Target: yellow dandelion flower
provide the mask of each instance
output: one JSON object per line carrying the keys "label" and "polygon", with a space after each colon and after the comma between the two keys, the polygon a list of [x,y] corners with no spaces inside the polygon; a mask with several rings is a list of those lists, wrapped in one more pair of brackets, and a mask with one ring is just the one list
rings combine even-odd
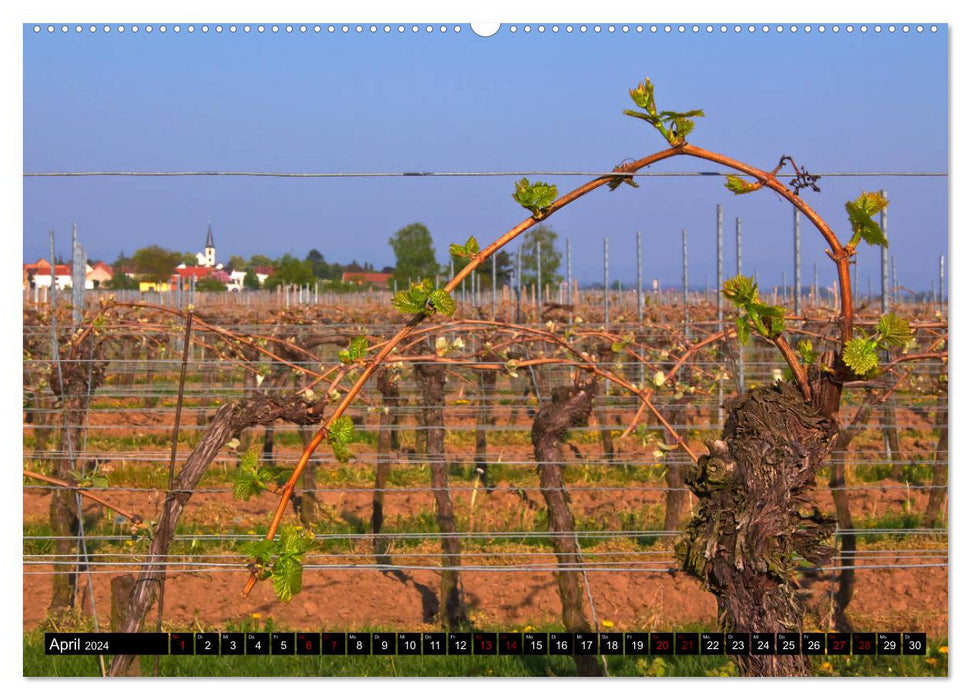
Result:
{"label": "yellow dandelion flower", "polygon": [[938,665],[938,660],[935,658],[931,657],[926,659],[926,661],[929,665],[934,666]]}
{"label": "yellow dandelion flower", "polygon": [[255,619],[259,619],[263,616],[259,613],[254,613],[251,613],[251,617]]}
{"label": "yellow dandelion flower", "polygon": [[612,621],[608,620],[603,620],[602,622],[602,626],[607,629],[611,628],[615,625]]}
{"label": "yellow dandelion flower", "polygon": [[832,664],[828,662],[825,662],[821,664],[821,670],[828,672],[832,672],[833,668]]}
{"label": "yellow dandelion flower", "polygon": [[941,646],[939,649],[939,653],[943,654],[947,654],[948,652],[948,647],[946,646]]}

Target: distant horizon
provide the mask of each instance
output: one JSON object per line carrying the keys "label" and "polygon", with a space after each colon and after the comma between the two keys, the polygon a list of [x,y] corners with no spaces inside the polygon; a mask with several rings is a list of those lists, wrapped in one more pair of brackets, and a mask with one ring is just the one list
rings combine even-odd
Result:
{"label": "distant horizon", "polygon": [[[662,149],[664,142],[647,124],[624,116],[630,88],[649,74],[655,83],[659,109],[705,109],[688,141],[770,170],[785,152],[813,172],[948,172],[948,28],[942,24],[936,32],[868,32],[699,34],[538,32],[521,24],[487,39],[463,32],[348,34],[136,33],[36,33],[24,26],[24,172],[228,170],[319,173],[576,171],[605,172],[622,160]],[[329,263],[369,262],[378,269],[396,263],[387,238],[416,220],[429,227],[440,264],[450,243],[475,235],[485,246],[525,217],[511,197],[515,175],[470,177],[344,177],[322,178],[168,177],[24,177],[24,261],[48,256],[47,230],[54,226],[58,253],[67,259],[73,221],[90,257],[107,261],[153,243],[181,252],[200,248],[208,220],[213,222],[219,255],[299,257],[316,247]],[[574,275],[584,286],[602,282],[602,238],[610,239],[610,277],[634,282],[634,232],[642,231],[644,278],[680,287],[680,231],[686,228],[690,242],[689,283],[715,278],[715,205],[724,205],[725,274],[734,273],[734,218],[742,218],[744,273],[792,280],[792,209],[767,191],[734,197],[716,177],[643,177],[638,188],[594,193],[543,222],[573,244]],[[948,255],[948,177],[877,177],[822,177],[822,193],[803,192],[808,203],[844,238],[848,229],[843,204],[864,189],[888,190],[888,234],[901,285],[920,290],[937,281],[939,255]],[[804,284],[817,263],[821,284],[835,276],[821,237],[803,220],[801,269]],[[879,250],[868,248],[859,251],[860,280],[879,280]],[[677,158],[645,173],[712,171],[712,164]],[[531,176],[557,185],[562,194],[590,178],[569,176]],[[792,90],[792,66],[799,66],[799,86]]]}

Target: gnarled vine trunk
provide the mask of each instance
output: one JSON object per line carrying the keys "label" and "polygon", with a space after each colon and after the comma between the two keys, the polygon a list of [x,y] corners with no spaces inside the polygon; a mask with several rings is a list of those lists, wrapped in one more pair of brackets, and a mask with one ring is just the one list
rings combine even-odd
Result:
{"label": "gnarled vine trunk", "polygon": [[943,390],[938,396],[935,421],[939,427],[939,438],[935,449],[932,482],[933,487],[930,491],[927,506],[922,521],[922,527],[929,528],[934,528],[942,511],[947,493],[948,455],[948,396],[946,382]]}
{"label": "gnarled vine trunk", "polygon": [[[590,632],[592,627],[585,613],[584,588],[581,570],[582,560],[568,494],[563,483],[563,441],[569,428],[586,425],[589,420],[597,387],[595,380],[567,387],[553,388],[551,400],[540,409],[533,422],[532,439],[542,492],[549,511],[549,526],[559,569],[555,575],[562,606],[562,616],[566,632]],[[594,656],[574,655],[579,676],[597,676],[604,675]]]}
{"label": "gnarled vine trunk", "polygon": [[440,589],[440,619],[445,629],[455,629],[468,625],[465,608],[461,595],[459,571],[461,552],[451,497],[448,484],[448,467],[445,456],[444,439],[445,435],[444,418],[445,365],[425,362],[415,364],[415,373],[421,386],[421,420],[425,437],[426,456],[430,470],[438,524],[442,539],[442,560],[443,566]]}
{"label": "gnarled vine trunk", "polygon": [[[59,445],[52,476],[63,481],[76,482],[71,472],[81,471],[77,456],[81,448],[81,437],[92,394],[104,381],[106,365],[103,346],[89,337],[77,350],[78,355],[88,361],[65,359],[51,367],[49,382],[51,389],[58,399],[62,410]],[[78,497],[73,490],[53,488],[49,512],[52,534],[55,538],[54,552],[58,560],[65,561],[78,549],[78,540],[74,539],[80,532]],[[51,601],[48,608],[48,615],[53,618],[74,607],[77,589],[74,563],[54,564]]]}
{"label": "gnarled vine trunk", "polygon": [[375,372],[376,385],[382,397],[382,409],[379,415],[379,424],[376,451],[375,488],[372,498],[372,532],[375,536],[374,543],[374,551],[379,563],[386,564],[390,563],[387,557],[388,541],[378,536],[382,529],[384,518],[384,496],[391,468],[391,453],[399,448],[397,425],[399,419],[397,409],[401,403],[397,372],[387,367],[382,367]]}
{"label": "gnarled vine trunk", "polygon": [[[219,408],[209,426],[186,460],[162,506],[147,554],[142,561],[142,572],[138,577],[128,599],[121,632],[135,632],[139,630],[148,611],[153,603],[178,522],[185,507],[212,461],[228,441],[242,430],[258,425],[267,425],[281,419],[300,425],[312,425],[318,423],[326,403],[323,399],[310,404],[296,396],[259,396],[249,400],[228,402]],[[112,658],[109,676],[124,676],[135,657],[130,655],[119,655]]]}
{"label": "gnarled vine trunk", "polygon": [[[708,442],[709,454],[700,458],[687,476],[687,483],[701,503],[675,548],[683,569],[703,582],[717,598],[719,623],[726,631],[775,633],[802,630],[805,602],[798,589],[795,555],[818,566],[830,560],[833,551],[822,544],[833,532],[833,521],[823,516],[811,501],[817,471],[833,447],[839,425],[807,402],[793,385],[781,383],[758,387],[727,403],[727,417],[721,439]],[[808,656],[766,656],[753,655],[734,657],[743,676],[803,676],[812,674]]]}
{"label": "gnarled vine trunk", "polygon": [[[478,390],[475,435],[475,469],[479,479],[488,489],[488,464],[487,460],[488,432],[495,423],[496,388],[498,371],[494,370],[479,370],[477,374],[477,384]],[[493,354],[489,354],[483,357],[484,361],[496,361],[497,357]]]}

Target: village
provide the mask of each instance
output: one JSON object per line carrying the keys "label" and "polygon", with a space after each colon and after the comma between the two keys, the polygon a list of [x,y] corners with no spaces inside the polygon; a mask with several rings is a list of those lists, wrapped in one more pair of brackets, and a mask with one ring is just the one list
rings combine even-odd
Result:
{"label": "village", "polygon": [[[327,265],[317,250],[312,250],[303,262],[286,255],[282,259],[283,265],[276,267],[271,264],[252,264],[254,260],[269,263],[274,262],[263,256],[253,256],[249,264],[237,256],[231,256],[229,264],[218,261],[211,223],[207,229],[203,251],[194,254],[196,264],[190,264],[184,259],[176,264],[176,258],[188,257],[153,246],[144,250],[153,254],[152,264],[137,265],[138,254],[115,265],[99,260],[86,262],[84,289],[89,290],[136,289],[141,292],[165,292],[194,289],[237,292],[249,289],[255,290],[282,284],[305,283],[317,278],[324,278],[351,287],[387,289],[394,271],[390,266],[376,272],[370,264]],[[23,290],[50,289],[53,283],[58,292],[73,288],[73,265],[69,262],[51,261],[40,258],[33,263],[23,263]],[[327,269],[321,275],[313,263],[322,263]],[[172,270],[168,270],[164,257],[170,256]]]}

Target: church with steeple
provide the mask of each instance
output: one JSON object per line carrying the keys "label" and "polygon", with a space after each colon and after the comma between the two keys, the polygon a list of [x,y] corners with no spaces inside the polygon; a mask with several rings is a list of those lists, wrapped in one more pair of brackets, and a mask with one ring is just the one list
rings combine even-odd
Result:
{"label": "church with steeple", "polygon": [[213,239],[211,221],[208,226],[205,246],[203,252],[196,254],[198,265],[203,267],[212,268],[217,267],[216,260],[216,252]]}

